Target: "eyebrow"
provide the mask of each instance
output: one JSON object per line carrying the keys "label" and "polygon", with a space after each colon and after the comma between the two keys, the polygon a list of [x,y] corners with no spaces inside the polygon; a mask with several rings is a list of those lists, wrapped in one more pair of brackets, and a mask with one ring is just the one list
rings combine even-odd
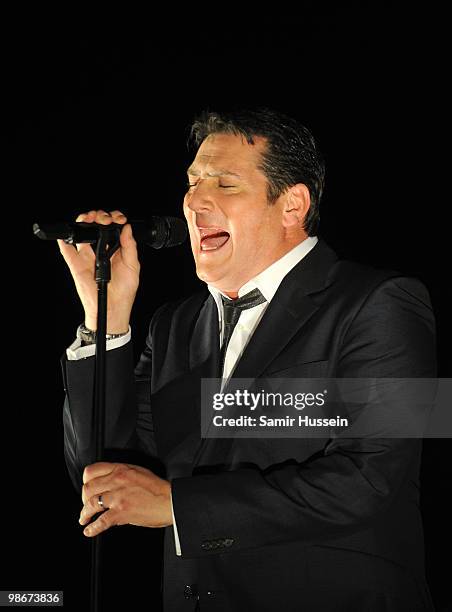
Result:
{"label": "eyebrow", "polygon": [[[211,177],[226,176],[234,176],[240,179],[243,178],[238,174],[227,170],[221,169],[217,171],[207,173],[207,176]],[[196,171],[196,169],[190,166],[187,170],[187,174],[195,176],[200,176],[200,172]]]}

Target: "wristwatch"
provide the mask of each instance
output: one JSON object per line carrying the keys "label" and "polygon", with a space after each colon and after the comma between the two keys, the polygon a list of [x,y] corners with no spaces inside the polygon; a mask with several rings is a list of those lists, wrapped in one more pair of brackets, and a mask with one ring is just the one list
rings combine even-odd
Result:
{"label": "wristwatch", "polygon": [[[80,338],[82,342],[82,347],[87,345],[96,343],[96,337],[97,333],[98,332],[88,329],[83,322],[79,327],[79,332]],[[106,334],[106,340],[111,340],[125,335],[129,332],[125,332],[117,334]]]}

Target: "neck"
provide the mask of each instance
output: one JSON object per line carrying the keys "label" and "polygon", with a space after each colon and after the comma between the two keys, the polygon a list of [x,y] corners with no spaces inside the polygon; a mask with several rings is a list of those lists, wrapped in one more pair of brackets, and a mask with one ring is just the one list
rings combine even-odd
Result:
{"label": "neck", "polygon": [[294,238],[288,243],[286,243],[282,249],[278,252],[275,255],[272,259],[263,266],[256,270],[251,275],[244,279],[240,283],[234,290],[230,289],[226,290],[219,286],[216,288],[219,290],[230,298],[233,299],[237,299],[239,289],[250,280],[258,275],[284,256],[290,251],[297,246],[303,242],[309,236],[305,233],[303,233],[303,237],[301,239],[299,235]]}

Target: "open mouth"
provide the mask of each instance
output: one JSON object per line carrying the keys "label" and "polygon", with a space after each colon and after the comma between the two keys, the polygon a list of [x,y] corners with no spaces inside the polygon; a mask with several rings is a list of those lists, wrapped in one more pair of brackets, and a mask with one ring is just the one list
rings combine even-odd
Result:
{"label": "open mouth", "polygon": [[200,247],[201,251],[214,251],[218,250],[226,244],[230,237],[230,234],[224,230],[220,228],[198,228],[200,232]]}

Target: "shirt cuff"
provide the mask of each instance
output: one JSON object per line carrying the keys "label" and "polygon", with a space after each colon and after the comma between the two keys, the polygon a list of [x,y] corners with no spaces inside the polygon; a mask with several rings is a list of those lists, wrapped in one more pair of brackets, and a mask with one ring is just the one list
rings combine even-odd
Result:
{"label": "shirt cuff", "polygon": [[[84,346],[81,345],[80,326],[77,329],[76,339],[66,350],[67,360],[75,360],[84,359],[95,355],[96,344],[92,344]],[[111,350],[122,346],[128,343],[131,339],[131,328],[129,324],[128,332],[123,336],[106,341],[106,351]]]}
{"label": "shirt cuff", "polygon": [[172,499],[172,494],[171,497],[171,507],[173,522],[173,527],[175,543],[176,553],[177,557],[182,555],[180,546],[180,542],[179,540],[177,527],[174,514]]}

